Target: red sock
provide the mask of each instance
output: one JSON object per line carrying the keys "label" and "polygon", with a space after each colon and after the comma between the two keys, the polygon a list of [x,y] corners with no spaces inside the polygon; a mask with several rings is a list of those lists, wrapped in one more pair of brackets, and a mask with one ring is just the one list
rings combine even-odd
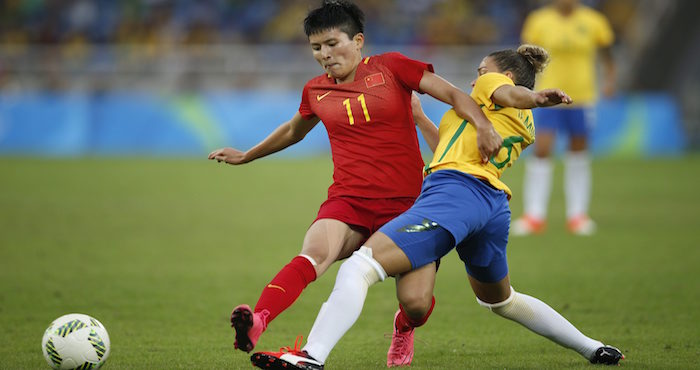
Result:
{"label": "red sock", "polygon": [[270,315],[266,318],[268,323],[286,309],[298,298],[305,287],[316,279],[316,274],[315,269],[311,262],[306,258],[301,256],[296,256],[291,262],[281,269],[268,285],[264,288],[253,312],[258,312],[264,310],[268,310]]}
{"label": "red sock", "polygon": [[411,319],[406,313],[401,305],[399,304],[400,312],[396,319],[395,324],[397,331],[402,333],[407,332],[415,328],[423,325],[427,321],[431,314],[435,305],[435,298],[433,295],[431,306],[427,313],[426,313],[424,317],[418,320]]}

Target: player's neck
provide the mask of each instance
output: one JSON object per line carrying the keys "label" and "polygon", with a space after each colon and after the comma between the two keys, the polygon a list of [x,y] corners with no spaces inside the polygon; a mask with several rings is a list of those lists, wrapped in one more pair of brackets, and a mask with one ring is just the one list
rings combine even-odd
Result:
{"label": "player's neck", "polygon": [[564,17],[568,17],[572,15],[575,11],[576,10],[576,6],[556,6],[555,8],[560,15]]}
{"label": "player's neck", "polygon": [[355,81],[355,72],[357,72],[357,70],[355,70],[351,72],[346,76],[342,78],[337,78],[335,79],[335,83],[339,85],[349,83]]}
{"label": "player's neck", "polygon": [[357,71],[362,60],[362,56],[360,54],[359,58],[354,65],[354,68],[345,76],[341,78],[335,78],[336,84],[341,84],[354,82]]}
{"label": "player's neck", "polygon": [[346,76],[342,78],[336,78],[335,80],[337,85],[338,84],[350,83],[354,81],[357,69],[355,69]]}

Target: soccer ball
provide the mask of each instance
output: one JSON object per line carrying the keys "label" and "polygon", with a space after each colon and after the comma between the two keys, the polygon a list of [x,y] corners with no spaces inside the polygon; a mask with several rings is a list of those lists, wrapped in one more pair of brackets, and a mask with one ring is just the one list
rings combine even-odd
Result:
{"label": "soccer ball", "polygon": [[42,345],[43,355],[50,366],[54,369],[78,369],[83,370],[98,369],[105,363],[110,351],[110,340],[106,329],[99,321],[92,317],[84,314],[73,313],[62,316],[53,321],[43,334]]}

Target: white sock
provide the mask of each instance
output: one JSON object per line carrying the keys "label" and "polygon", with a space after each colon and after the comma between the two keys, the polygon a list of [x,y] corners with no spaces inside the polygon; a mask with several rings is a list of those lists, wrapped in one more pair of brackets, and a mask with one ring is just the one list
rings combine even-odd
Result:
{"label": "white sock", "polygon": [[524,213],[539,220],[544,220],[547,215],[547,210],[551,189],[553,166],[552,161],[548,158],[540,158],[533,156],[526,163],[524,183]]}
{"label": "white sock", "polygon": [[330,352],[344,334],[349,330],[360,315],[369,287],[375,283],[384,280],[387,276],[380,264],[372,258],[371,249],[363,246],[342,264],[338,272],[333,290],[328,299],[321,307],[307,340],[307,344],[303,349],[312,357],[321,363],[325,363]]}
{"label": "white sock", "polygon": [[584,151],[580,152],[568,152],[565,158],[565,183],[566,211],[567,219],[582,215],[587,215],[591,194],[591,164],[589,156],[587,152]]}
{"label": "white sock", "polygon": [[490,309],[494,313],[519,323],[532,331],[549,339],[560,345],[574,350],[590,361],[596,350],[605,345],[601,342],[590,338],[584,335],[562,316],[545,303],[533,297],[516,292],[511,288],[511,294],[509,298],[502,302],[494,304],[489,304],[481,301],[477,298],[479,304]]}

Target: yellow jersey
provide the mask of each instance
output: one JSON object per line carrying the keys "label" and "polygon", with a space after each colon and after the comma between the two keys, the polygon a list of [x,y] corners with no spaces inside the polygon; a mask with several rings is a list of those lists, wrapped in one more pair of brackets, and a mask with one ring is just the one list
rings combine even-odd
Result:
{"label": "yellow jersey", "polygon": [[485,164],[482,163],[477,144],[477,135],[476,128],[465,120],[459,117],[453,109],[448,110],[443,116],[439,125],[439,142],[432,161],[426,168],[426,174],[445,169],[457,170],[488,181],[493,187],[505,191],[510,199],[512,194],[510,189],[499,179],[502,174],[520,155],[522,151],[535,140],[535,129],[531,110],[508,107],[502,107],[494,103],[491,99],[495,90],[504,85],[514,86],[513,81],[505,75],[500,73],[485,73],[477,78],[471,96],[480,107],[495,129],[504,140],[502,147],[498,154]]}
{"label": "yellow jersey", "polygon": [[574,104],[591,104],[597,99],[596,68],[597,49],[611,45],[614,40],[614,34],[608,21],[602,14],[591,8],[580,5],[568,16],[564,16],[551,6],[544,7],[531,13],[526,19],[521,35],[523,42],[538,45],[546,49],[550,56],[550,63],[538,78],[536,89],[555,88],[560,88],[573,98]]}

